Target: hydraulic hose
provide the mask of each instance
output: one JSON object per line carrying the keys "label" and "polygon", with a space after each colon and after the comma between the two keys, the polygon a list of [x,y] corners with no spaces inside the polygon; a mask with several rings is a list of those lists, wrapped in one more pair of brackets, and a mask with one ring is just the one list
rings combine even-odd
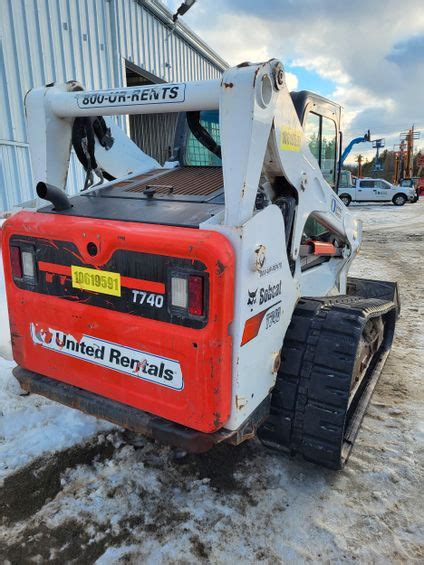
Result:
{"label": "hydraulic hose", "polygon": [[200,120],[200,111],[192,111],[186,113],[187,121],[189,127],[195,138],[205,147],[219,158],[222,159],[221,152],[221,146],[217,144],[213,138],[205,128],[201,125]]}

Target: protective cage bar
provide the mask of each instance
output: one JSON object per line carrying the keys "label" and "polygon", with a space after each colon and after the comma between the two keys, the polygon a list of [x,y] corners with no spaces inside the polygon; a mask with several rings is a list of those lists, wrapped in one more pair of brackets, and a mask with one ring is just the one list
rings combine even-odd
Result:
{"label": "protective cage bar", "polygon": [[97,116],[144,114],[209,110],[214,110],[219,108],[220,80],[207,80],[182,83],[166,83],[162,84],[93,91],[62,92],[55,89],[46,94],[52,111],[59,117]]}

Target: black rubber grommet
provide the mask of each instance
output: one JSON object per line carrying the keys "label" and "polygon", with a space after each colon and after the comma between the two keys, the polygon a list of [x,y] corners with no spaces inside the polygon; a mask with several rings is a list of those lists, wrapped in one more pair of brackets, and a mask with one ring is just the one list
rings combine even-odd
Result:
{"label": "black rubber grommet", "polygon": [[89,242],[87,245],[87,251],[90,256],[94,256],[97,255],[98,250],[97,245],[93,242]]}

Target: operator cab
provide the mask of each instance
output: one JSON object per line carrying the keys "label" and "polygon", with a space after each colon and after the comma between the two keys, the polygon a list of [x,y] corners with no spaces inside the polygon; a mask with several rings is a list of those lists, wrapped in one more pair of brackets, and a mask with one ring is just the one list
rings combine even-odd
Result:
{"label": "operator cab", "polygon": [[[291,92],[291,97],[311,151],[317,161],[326,180],[335,191],[337,187],[338,175],[337,164],[339,160],[341,107],[335,103],[310,91]],[[181,166],[216,167],[221,167],[220,146],[219,111],[203,111],[180,114],[176,131],[173,160],[178,161]]]}
{"label": "operator cab", "polygon": [[309,91],[291,92],[291,97],[311,151],[318,163],[325,179],[332,188],[337,192],[338,180],[338,169],[337,164],[339,160],[339,154],[341,146],[341,134],[340,129],[341,111],[341,107],[337,104],[321,96]]}

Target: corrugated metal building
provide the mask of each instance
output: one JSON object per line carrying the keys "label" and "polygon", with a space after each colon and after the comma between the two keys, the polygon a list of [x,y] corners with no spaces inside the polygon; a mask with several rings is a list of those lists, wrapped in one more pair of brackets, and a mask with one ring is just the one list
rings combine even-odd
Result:
{"label": "corrugated metal building", "polygon": [[[26,92],[32,87],[74,79],[78,80],[88,89],[95,89],[169,81],[195,80],[219,77],[227,64],[183,23],[179,22],[172,33],[172,15],[158,0],[0,0],[1,13],[0,20],[0,210],[9,209],[12,205],[34,198],[34,189],[32,181],[23,100]],[[130,120],[121,118],[122,124],[140,146],[161,161],[165,160],[175,118],[168,116],[136,116]],[[83,183],[83,170],[73,155],[68,180],[68,191],[75,192]]]}

